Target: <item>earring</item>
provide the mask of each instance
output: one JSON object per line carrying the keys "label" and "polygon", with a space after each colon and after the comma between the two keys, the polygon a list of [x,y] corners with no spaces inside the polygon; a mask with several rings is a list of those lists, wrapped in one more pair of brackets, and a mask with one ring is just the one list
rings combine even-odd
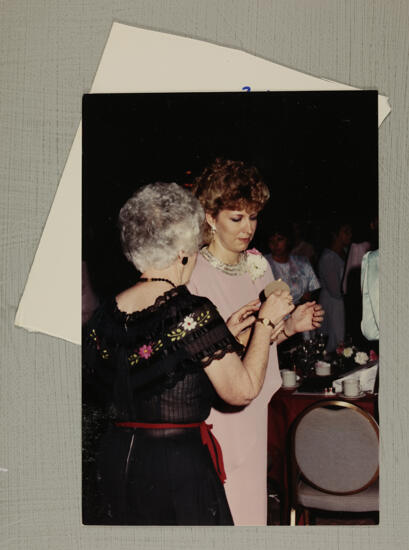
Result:
{"label": "earring", "polygon": [[181,261],[182,265],[187,265],[189,259],[186,255],[185,257],[183,257]]}
{"label": "earring", "polygon": [[216,230],[215,226],[211,226],[211,230],[212,236],[215,234]]}

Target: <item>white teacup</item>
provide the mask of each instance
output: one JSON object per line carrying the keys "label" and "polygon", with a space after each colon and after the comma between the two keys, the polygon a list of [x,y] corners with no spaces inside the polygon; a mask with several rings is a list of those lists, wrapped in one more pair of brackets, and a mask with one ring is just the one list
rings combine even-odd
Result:
{"label": "white teacup", "polygon": [[283,380],[283,386],[286,388],[293,388],[297,383],[297,376],[294,370],[284,369],[281,372],[281,377]]}
{"label": "white teacup", "polygon": [[296,386],[296,372],[292,370],[287,369],[283,369],[282,371],[281,369],[281,374],[283,383],[283,387],[292,387]]}
{"label": "white teacup", "polygon": [[317,375],[322,376],[326,376],[331,374],[331,367],[330,363],[327,363],[323,361],[318,361],[315,365],[315,370]]}
{"label": "white teacup", "polygon": [[343,380],[342,384],[343,390],[344,395],[350,397],[358,396],[360,393],[360,383],[358,379],[345,379],[347,380]]}

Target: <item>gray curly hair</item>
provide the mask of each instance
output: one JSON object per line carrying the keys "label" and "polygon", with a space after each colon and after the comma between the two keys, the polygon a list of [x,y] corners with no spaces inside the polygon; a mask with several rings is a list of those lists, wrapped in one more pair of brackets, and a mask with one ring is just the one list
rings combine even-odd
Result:
{"label": "gray curly hair", "polygon": [[121,208],[118,218],[122,248],[127,259],[142,273],[150,268],[163,269],[171,265],[177,258],[180,251],[190,255],[197,251],[202,239],[202,233],[204,222],[204,211],[198,200],[192,193],[184,189],[175,183],[164,183],[158,182],[141,187]]}

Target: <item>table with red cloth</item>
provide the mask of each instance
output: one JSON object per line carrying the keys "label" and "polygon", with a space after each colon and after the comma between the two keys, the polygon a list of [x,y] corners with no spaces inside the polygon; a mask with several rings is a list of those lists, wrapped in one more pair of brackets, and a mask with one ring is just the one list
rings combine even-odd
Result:
{"label": "table with red cloth", "polygon": [[324,394],[320,393],[312,394],[306,394],[296,393],[296,390],[280,388],[270,401],[268,409],[268,449],[269,461],[268,477],[274,484],[280,493],[282,503],[285,509],[288,507],[288,484],[287,473],[291,426],[298,416],[308,407],[317,401],[334,399],[348,401],[362,408],[374,416],[376,409],[376,404],[377,396],[370,393],[366,393],[361,397],[348,400],[335,394]]}

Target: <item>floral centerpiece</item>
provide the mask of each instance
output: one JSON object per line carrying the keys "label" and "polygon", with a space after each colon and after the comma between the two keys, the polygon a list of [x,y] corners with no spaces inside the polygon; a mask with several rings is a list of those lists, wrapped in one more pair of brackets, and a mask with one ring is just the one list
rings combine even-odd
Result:
{"label": "floral centerpiece", "polygon": [[373,364],[378,361],[378,357],[375,351],[371,350],[367,352],[350,343],[340,343],[334,353],[329,353],[325,350],[326,336],[321,333],[316,333],[312,339],[302,342],[290,349],[279,351],[280,368],[292,368],[296,365],[300,373],[307,376],[311,374],[315,374],[315,366],[318,361],[323,361],[332,365],[334,375],[338,370],[341,372],[348,372],[359,367]]}
{"label": "floral centerpiece", "polygon": [[361,366],[365,365],[369,362],[374,362],[378,360],[378,357],[375,351],[371,350],[370,349],[369,354],[364,351],[359,350],[356,346],[350,345],[345,347],[344,343],[340,343],[336,349],[336,353],[341,362],[347,361]]}

